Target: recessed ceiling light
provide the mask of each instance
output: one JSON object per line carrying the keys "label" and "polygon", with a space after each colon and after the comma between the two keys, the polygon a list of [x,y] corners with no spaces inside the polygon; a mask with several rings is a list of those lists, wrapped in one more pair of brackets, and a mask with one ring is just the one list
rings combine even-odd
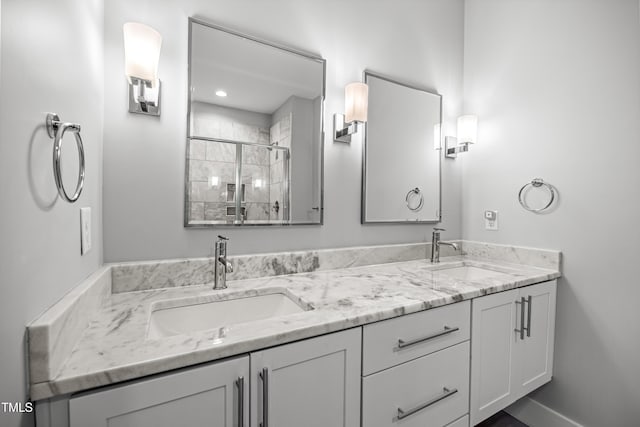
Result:
{"label": "recessed ceiling light", "polygon": [[225,97],[227,96],[227,92],[223,90],[218,90],[214,93],[219,97]]}

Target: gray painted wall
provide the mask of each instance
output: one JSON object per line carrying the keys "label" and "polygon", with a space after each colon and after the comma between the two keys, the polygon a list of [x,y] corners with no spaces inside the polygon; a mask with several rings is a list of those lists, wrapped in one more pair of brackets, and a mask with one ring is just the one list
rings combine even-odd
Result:
{"label": "gray painted wall", "polygon": [[[563,276],[558,285],[554,380],[533,395],[537,401],[587,426],[637,426],[640,419],[640,317],[637,307],[640,295],[637,276],[640,206],[639,190],[640,176],[640,26],[637,0],[594,1],[574,0],[542,0],[531,2],[504,0],[468,0],[466,5],[465,42],[465,108],[480,116],[479,143],[456,162],[464,162],[463,188],[463,235],[465,239],[560,249],[563,253]],[[526,213],[516,201],[519,188],[534,177],[541,177],[558,187],[561,202],[547,215]],[[500,214],[500,231],[484,231],[482,215],[484,209],[497,209]]]}
{"label": "gray painted wall", "polygon": [[[184,167],[187,100],[187,17],[193,16],[227,26],[265,39],[322,55],[327,61],[327,97],[325,105],[325,222],[323,226],[230,229],[222,231],[231,239],[229,252],[233,254],[388,243],[424,241],[431,230],[430,226],[416,225],[360,226],[361,140],[357,135],[351,145],[332,143],[332,113],[344,111],[344,86],[351,81],[361,80],[363,69],[367,68],[423,86],[432,87],[444,96],[444,118],[452,124],[460,110],[462,83],[463,0],[437,0],[405,3],[402,7],[392,0],[378,0],[373,8],[369,1],[330,2],[279,0],[264,2],[216,0],[192,0],[136,1],[114,0],[107,3],[105,13],[105,116],[108,120],[104,135],[104,207],[105,261],[120,261],[209,255],[218,229],[183,229]],[[154,118],[128,114],[125,102],[126,84],[123,74],[122,24],[130,20],[141,21],[157,29],[164,37],[158,73],[162,81],[162,117]],[[447,163],[444,170],[443,195],[444,227],[448,229],[446,238],[460,238],[460,164]],[[393,31],[379,30],[392,25]]]}
{"label": "gray painted wall", "polygon": [[[0,64],[0,173],[2,208],[0,215],[0,350],[0,402],[24,402],[26,398],[25,325],[102,264],[102,189],[103,75],[103,0],[71,1],[16,0],[2,2]],[[53,142],[46,134],[43,124],[47,111],[56,111],[63,120],[81,123],[87,162],[85,189],[78,203],[72,205],[57,199],[51,164]],[[80,232],[79,207],[92,207],[93,250],[84,256],[80,256]],[[10,414],[0,411],[0,424],[4,427],[30,426],[34,422],[31,415]],[[65,158],[72,164],[76,155],[73,136],[66,134],[63,149]],[[74,167],[67,163],[67,172],[73,174]]]}

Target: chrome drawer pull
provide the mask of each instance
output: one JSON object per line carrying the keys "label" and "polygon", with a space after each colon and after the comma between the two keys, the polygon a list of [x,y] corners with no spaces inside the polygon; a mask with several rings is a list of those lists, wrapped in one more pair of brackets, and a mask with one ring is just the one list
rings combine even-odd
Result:
{"label": "chrome drawer pull", "polygon": [[438,332],[425,337],[419,338],[412,340],[406,341],[402,339],[398,339],[398,349],[401,349],[418,344],[422,342],[426,341],[445,335],[458,331],[460,329],[457,327],[450,328],[452,327],[445,326],[443,331]]}
{"label": "chrome drawer pull", "polygon": [[259,372],[259,376],[262,381],[263,403],[262,418],[263,418],[261,423],[259,423],[260,427],[268,427],[269,419],[268,407],[269,403],[269,369],[265,367]]}
{"label": "chrome drawer pull", "polygon": [[523,296],[520,301],[515,301],[515,305],[520,305],[520,329],[516,328],[514,330],[515,332],[520,334],[520,339],[524,341],[524,334],[526,329],[525,324],[525,311],[524,313],[526,300]]}
{"label": "chrome drawer pull", "polygon": [[421,405],[406,411],[399,408],[397,410],[397,417],[393,421],[401,420],[414,414],[448,397],[449,397],[458,392],[458,390],[454,388],[455,389],[450,390],[445,387],[443,389],[443,393],[437,397],[436,397]]}
{"label": "chrome drawer pull", "polygon": [[527,299],[527,304],[528,308],[527,313],[527,325],[526,329],[527,333],[527,337],[531,337],[531,317],[532,297],[530,294]]}
{"label": "chrome drawer pull", "polygon": [[236,382],[236,385],[238,389],[238,427],[244,427],[244,376],[239,376]]}

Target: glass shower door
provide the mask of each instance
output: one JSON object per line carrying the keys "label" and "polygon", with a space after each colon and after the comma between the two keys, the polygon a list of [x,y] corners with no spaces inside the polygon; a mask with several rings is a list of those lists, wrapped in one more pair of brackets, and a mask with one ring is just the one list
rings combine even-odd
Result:
{"label": "glass shower door", "polygon": [[240,166],[240,180],[245,190],[245,197],[241,207],[243,214],[241,219],[244,224],[263,224],[287,222],[289,218],[289,149],[274,146],[257,144],[242,144],[242,157],[239,162]]}

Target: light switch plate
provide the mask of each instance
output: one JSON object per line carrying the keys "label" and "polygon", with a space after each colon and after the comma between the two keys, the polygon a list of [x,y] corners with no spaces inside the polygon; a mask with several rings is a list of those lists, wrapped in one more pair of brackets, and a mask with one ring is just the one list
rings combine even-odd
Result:
{"label": "light switch plate", "polygon": [[81,255],[83,255],[90,251],[92,246],[91,229],[91,207],[84,207],[80,209],[81,238]]}
{"label": "light switch plate", "polygon": [[487,230],[498,230],[498,211],[491,210],[487,210],[484,212],[485,228]]}

